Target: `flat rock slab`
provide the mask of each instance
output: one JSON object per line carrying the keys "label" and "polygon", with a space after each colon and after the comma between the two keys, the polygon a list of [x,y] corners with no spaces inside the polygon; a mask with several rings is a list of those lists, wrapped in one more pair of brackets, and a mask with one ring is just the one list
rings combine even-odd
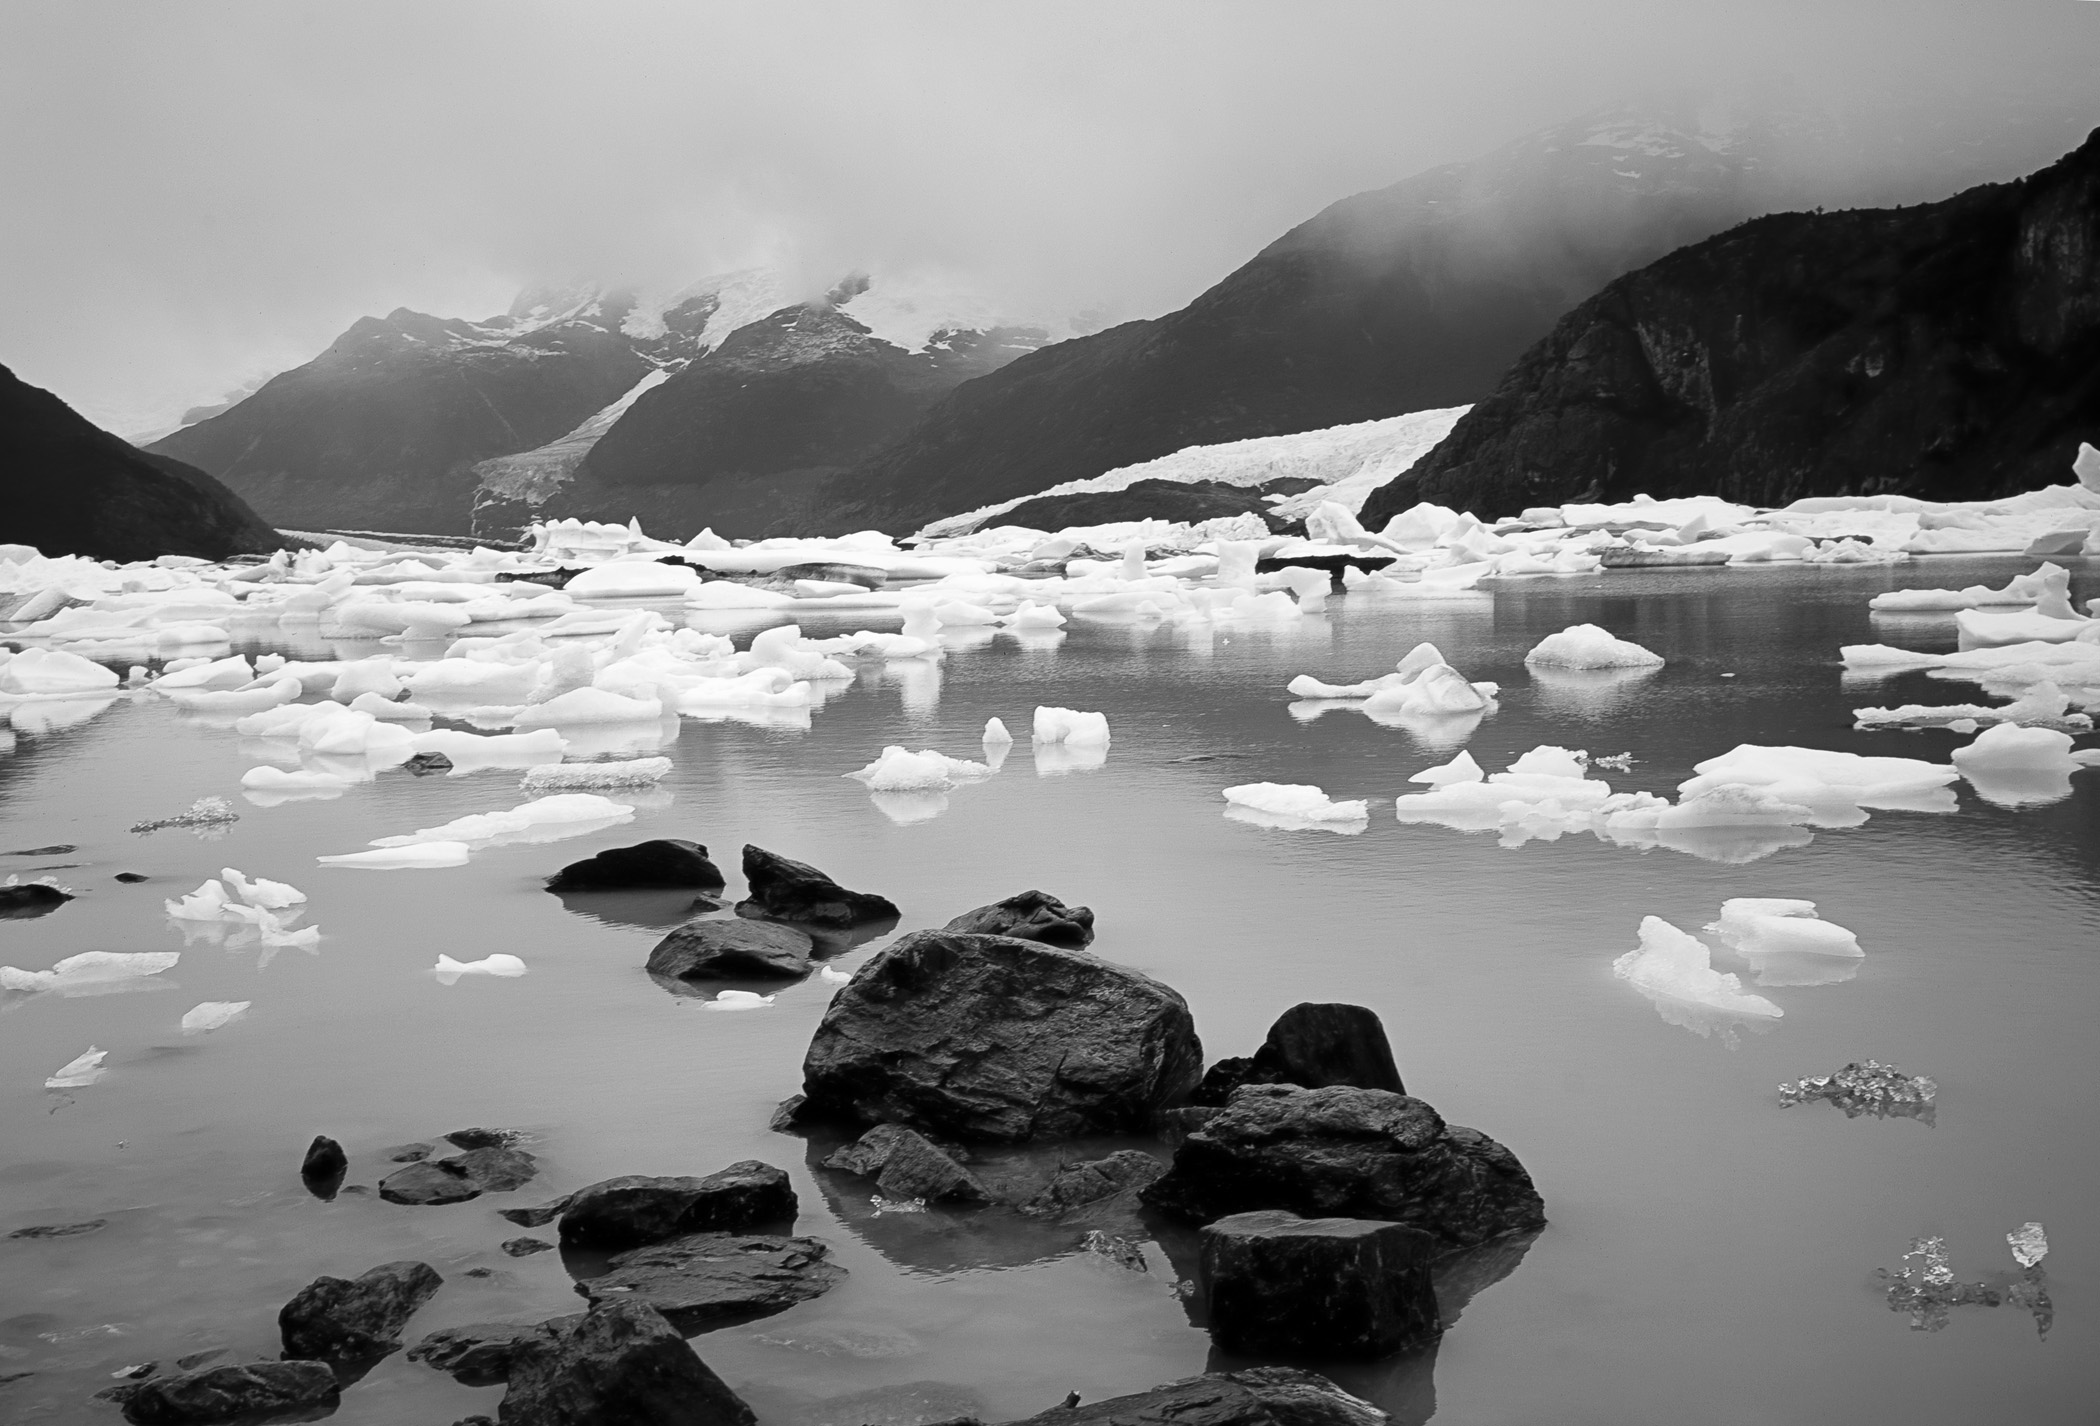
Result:
{"label": "flat rock slab", "polygon": [[335,1372],[323,1361],[292,1360],[219,1367],[142,1382],[123,1404],[124,1417],[135,1426],[185,1426],[281,1419],[300,1413],[332,1411],[340,1397]]}
{"label": "flat rock slab", "polygon": [[559,1233],[564,1243],[600,1249],[624,1249],[696,1232],[748,1232],[762,1226],[791,1223],[798,1212],[798,1203],[785,1171],[761,1161],[741,1161],[706,1177],[624,1176],[589,1185],[570,1196],[561,1214]]}
{"label": "flat rock slab", "polygon": [[1187,1093],[1201,1072],[1202,1051],[1187,1004],[1177,992],[1148,976],[1080,951],[1004,937],[927,930],[903,938],[878,953],[833,997],[805,1056],[802,1116],[873,1126],[888,1121],[964,1142],[1023,1142],[1149,1130],[1155,1110]]}
{"label": "flat rock slab", "polygon": [[581,1313],[546,1323],[482,1323],[444,1329],[428,1334],[406,1352],[409,1361],[424,1363],[470,1386],[493,1385],[507,1380],[514,1359],[521,1345],[552,1329],[557,1330],[581,1322]]}
{"label": "flat rock slab", "polygon": [[1304,1217],[1350,1217],[1406,1223],[1433,1234],[1446,1250],[1544,1226],[1543,1202],[1521,1164],[1507,1149],[1478,1131],[1448,1124],[1424,1101],[1383,1091],[1336,1086],[1313,1090],[1279,1085],[1246,1087],[1177,1146],[1169,1172],[1141,1193],[1143,1203],[1182,1221],[1203,1224],[1234,1214],[1281,1208]]}
{"label": "flat rock slab", "polygon": [[1040,1413],[1012,1426],[1390,1426],[1388,1414],[1312,1372],[1272,1367],[1197,1376],[1133,1394]]}
{"label": "flat rock slab", "polygon": [[595,1306],[630,1299],[648,1303],[681,1331],[698,1331],[769,1315],[823,1294],[845,1277],[845,1270],[829,1261],[829,1248],[818,1239],[698,1232],[616,1255],[607,1274],[578,1283],[578,1288]]}
{"label": "flat rock slab", "polygon": [[1202,1232],[1201,1280],[1208,1299],[1208,1327],[1217,1346],[1240,1355],[1343,1357],[1373,1359],[1432,1342],[1442,1333],[1431,1267],[1441,1247],[1433,1235],[1398,1223],[1346,1218],[1304,1218],[1278,1209],[1222,1217]]}
{"label": "flat rock slab", "polygon": [[665,888],[720,889],[726,880],[708,856],[705,845],[683,839],[657,839],[626,847],[609,849],[589,858],[569,864],[547,880],[547,889],[555,892]]}
{"label": "flat rock slab", "polygon": [[800,979],[811,973],[814,942],[807,933],[789,925],[745,919],[694,919],[672,930],[651,952],[645,968],[652,974],[681,979]]}
{"label": "flat rock slab", "polygon": [[1083,950],[1094,939],[1094,913],[1087,907],[1068,907],[1054,896],[1039,890],[1029,890],[965,913],[951,920],[943,929],[953,932],[1000,935]]}
{"label": "flat rock slab", "polygon": [[485,1192],[506,1192],[518,1189],[537,1175],[536,1161],[532,1155],[507,1147],[480,1147],[443,1159],[418,1159],[380,1181],[379,1195],[390,1202],[419,1206],[435,1206],[472,1200]]}
{"label": "flat rock slab", "polygon": [[837,929],[848,928],[866,922],[899,917],[896,905],[880,895],[846,890],[818,869],[751,845],[744,846],[741,865],[749,888],[748,897],[735,908],[743,915]]}

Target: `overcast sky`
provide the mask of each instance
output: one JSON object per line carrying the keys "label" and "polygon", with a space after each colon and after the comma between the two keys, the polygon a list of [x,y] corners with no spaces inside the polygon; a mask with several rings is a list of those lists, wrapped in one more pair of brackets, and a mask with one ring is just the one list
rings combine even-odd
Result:
{"label": "overcast sky", "polygon": [[936,270],[1030,311],[1149,315],[1178,306],[1321,206],[1657,85],[1719,86],[1787,73],[1821,96],[1874,95],[1952,105],[2000,95],[2061,110],[2067,134],[2100,123],[2100,5],[2077,0],[1826,0],[1378,4],[1023,0],[964,4],[442,3],[0,1],[0,361],[127,434],[220,393],[249,374],[306,361],[356,317],[397,307],[476,317],[502,310],[521,283],[580,275],[663,281],[769,261],[814,282],[847,268]]}

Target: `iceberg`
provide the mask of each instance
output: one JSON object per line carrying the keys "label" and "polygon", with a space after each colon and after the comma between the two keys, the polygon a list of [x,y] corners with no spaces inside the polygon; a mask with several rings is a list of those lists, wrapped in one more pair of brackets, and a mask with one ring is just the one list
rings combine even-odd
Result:
{"label": "iceberg", "polygon": [[1369,817],[1367,800],[1332,801],[1318,786],[1262,782],[1225,788],[1222,795],[1229,804],[1279,818],[1311,823],[1364,821]]}
{"label": "iceberg", "polygon": [[1758,984],[1769,986],[1806,986],[1840,983],[1854,978],[1864,953],[1852,931],[1818,918],[1813,901],[1772,898],[1731,898],[1723,903],[1719,919],[1703,928],[1741,956],[1752,967]]}
{"label": "iceberg", "polygon": [[636,789],[653,787],[669,774],[673,766],[670,758],[650,757],[640,759],[541,765],[528,770],[520,784],[521,790],[539,794],[583,788],[623,788]]}
{"label": "iceberg", "polygon": [[0,991],[35,993],[50,991],[64,993],[85,988],[109,986],[167,971],[180,961],[180,952],[127,953],[90,951],[63,958],[46,971],[27,971],[11,966],[0,966]]}
{"label": "iceberg", "polygon": [[[1653,1000],[1666,1021],[1692,1029],[1703,1036],[1717,1032],[1730,1044],[1735,1025],[1782,1018],[1783,1010],[1766,998],[1744,991],[1737,976],[1712,970],[1709,949],[1696,938],[1652,914],[1640,922],[1638,947],[1613,961],[1613,973]],[[1673,1017],[1672,1010],[1694,1012]]]}
{"label": "iceberg", "polygon": [[1525,655],[1525,664],[1571,669],[1649,668],[1663,666],[1663,657],[1639,645],[1616,637],[1595,624],[1577,624],[1544,638]]}
{"label": "iceberg", "polygon": [[234,1002],[204,1002],[194,1007],[182,1017],[180,1026],[183,1032],[191,1035],[208,1033],[219,1029],[241,1017],[252,1005],[251,1001]]}
{"label": "iceberg", "polygon": [[776,996],[736,990],[721,990],[714,999],[703,1002],[703,1008],[709,1010],[732,1011],[748,1010],[768,1007],[774,1004]]}
{"label": "iceberg", "polygon": [[1099,712],[1082,712],[1059,707],[1039,706],[1035,709],[1033,721],[1033,740],[1039,744],[1060,744],[1073,748],[1104,748],[1112,741],[1106,715]]}
{"label": "iceberg", "polygon": [[59,1089],[85,1087],[98,1081],[108,1073],[102,1066],[108,1052],[91,1045],[86,1052],[62,1067],[45,1081],[45,1089]]}
{"label": "iceberg", "polygon": [[932,750],[913,753],[898,745],[891,745],[873,762],[844,776],[863,782],[871,792],[937,792],[949,790],[959,782],[976,781],[991,775],[992,769],[986,764],[950,758]]}
{"label": "iceberg", "polygon": [[247,905],[274,910],[281,910],[308,900],[306,894],[287,884],[258,877],[251,879],[234,868],[222,868],[221,878],[226,888],[236,897]]}
{"label": "iceberg", "polygon": [[463,975],[474,974],[501,977],[516,977],[525,975],[528,971],[526,964],[517,956],[503,953],[492,954],[472,962],[462,962],[442,953],[437,958],[434,974],[440,982],[448,985],[456,982]]}

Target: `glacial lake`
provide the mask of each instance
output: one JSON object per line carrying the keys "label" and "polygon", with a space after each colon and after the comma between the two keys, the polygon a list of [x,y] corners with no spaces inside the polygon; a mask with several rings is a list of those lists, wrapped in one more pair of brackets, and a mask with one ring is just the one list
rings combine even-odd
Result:
{"label": "glacial lake", "polygon": [[[627,825],[558,843],[493,847],[453,870],[376,872],[316,866],[314,856],[525,800],[513,771],[420,778],[395,770],[333,799],[250,806],[237,779],[264,758],[229,728],[144,693],[0,754],[0,851],[74,843],[67,855],[0,858],[0,873],[55,874],[83,894],[48,917],[0,922],[0,962],[37,970],[80,950],[183,951],[180,965],[124,994],[0,996],[0,1230],[107,1218],[84,1237],[0,1242],[0,1379],[0,1420],[117,1421],[92,1395],[123,1367],[225,1346],[230,1360],[277,1355],[277,1309],[310,1279],[416,1257],[447,1279],[407,1332],[580,1310],[562,1254],[503,1255],[520,1230],[496,1216],[616,1174],[703,1174],[749,1157],[787,1168],[803,1206],[795,1231],[825,1238],[850,1276],[829,1295],[694,1343],[767,1426],[912,1422],[969,1411],[995,1421],[1154,1386],[1214,1361],[1155,1242],[1142,1273],[1000,1217],[871,1214],[871,1183],[815,1168],[802,1140],[768,1131],[834,986],[812,977],[761,1011],[716,1014],[652,981],[642,963],[682,904],[675,895],[569,909],[538,878],[598,849],[666,835],[706,843],[739,895],[738,848],[756,842],[896,901],[907,932],[1031,886],[1097,911],[1096,952],[1174,985],[1192,1005],[1208,1058],[1250,1053],[1277,1014],[1300,1000],[1361,1002],[1383,1016],[1410,1092],[1512,1148],[1543,1192],[1550,1223],[1506,1275],[1474,1296],[1433,1354],[1334,1373],[1406,1422],[1445,1426],[2073,1422],[2093,1419],[2099,1233],[2100,773],[2078,774],[2069,800],[2008,811],[1958,783],[1955,813],[1887,812],[1743,863],[1575,836],[1504,849],[1495,836],[1396,823],[1390,800],[1463,743],[1492,772],[1539,743],[1633,757],[1612,786],[1671,792],[1696,763],[1747,741],[1946,760],[1956,734],[1854,733],[1854,705],[1975,701],[1975,687],[1916,675],[1848,683],[1836,650],[1857,641],[1952,648],[1952,619],[1871,620],[1866,600],[1881,588],[2001,583],[2032,559],[1926,559],[1893,569],[1775,567],[1506,582],[1493,596],[1425,604],[1353,594],[1282,630],[1075,621],[1065,636],[958,638],[940,663],[872,665],[799,728],[687,721],[662,749],[677,766]],[[1859,936],[1867,958],[1845,983],[1761,988],[1785,1013],[1763,1033],[1695,1034],[1611,973],[1648,913],[1695,933],[1733,896],[1804,897]],[[526,1131],[543,1172],[522,1190],[440,1208],[308,1195],[296,1169],[316,1133],[347,1146],[352,1186],[377,1183],[386,1147],[480,1124]],[[1383,727],[1356,711],[1293,712],[1289,677],[1370,678],[1427,638],[1470,678],[1502,683],[1500,709],[1470,728]],[[1958,1278],[2002,1282],[2013,1265],[2003,1235],[2031,1219],[2047,1225],[2050,1328],[2016,1306],[1955,1308],[1941,1331],[1914,1330],[1877,1281],[1920,1235],[1943,1235]],[[191,943],[161,908],[228,865],[306,890],[317,950]],[[929,803],[880,804],[846,774],[892,742],[973,758],[992,715],[1021,738],[997,776]],[[334,1422],[398,1426],[495,1413],[498,1396],[393,1355],[345,1393]],[[1939,1082],[1936,1120],[1849,1118],[1825,1103],[1782,1108],[1775,1086],[1870,1056]],[[1360,835],[1267,829],[1226,818],[1222,787],[1263,779],[1381,800]],[[1587,620],[1666,655],[1668,667],[1635,679],[1533,679],[1521,657],[1543,634]],[[1037,703],[1106,711],[1115,737],[1104,767],[1039,771],[1025,731]],[[126,830],[216,793],[242,814],[222,836]],[[438,983],[433,963],[518,954],[527,976]],[[100,1083],[54,1092],[43,1080],[92,1044],[111,1051]],[[375,654],[379,645],[299,646],[267,626],[237,648],[310,657]],[[178,1030],[192,1004],[249,1000],[247,1016],[207,1036]],[[863,617],[804,625],[813,636],[888,624]],[[2090,561],[2072,561],[2079,602],[2100,588]]]}

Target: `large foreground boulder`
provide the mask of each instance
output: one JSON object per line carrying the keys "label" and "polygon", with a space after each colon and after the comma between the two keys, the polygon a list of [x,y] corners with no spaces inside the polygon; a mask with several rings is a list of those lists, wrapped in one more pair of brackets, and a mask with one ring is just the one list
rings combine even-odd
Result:
{"label": "large foreground boulder", "polygon": [[1029,890],[954,917],[943,929],[952,932],[998,935],[1083,950],[1094,939],[1094,914],[1089,907],[1069,907],[1047,892]]}
{"label": "large foreground boulder", "polygon": [[1375,1358],[1435,1340],[1441,1330],[1430,1265],[1440,1250],[1435,1237],[1399,1223],[1347,1218],[1304,1218],[1278,1209],[1223,1217],[1203,1229],[1201,1265],[1213,1341],[1235,1354]]}
{"label": "large foreground boulder", "polygon": [[1134,1394],[1039,1413],[1013,1426],[1388,1426],[1388,1414],[1315,1373],[1289,1368],[1269,1367],[1196,1376]]}
{"label": "large foreground boulder", "polygon": [[503,1426],[755,1426],[754,1414],[691,1349],[673,1327],[648,1303],[630,1300],[599,1305],[580,1318],[556,1319],[516,1350],[509,1364],[509,1385],[499,1410]]}
{"label": "large foreground boulder", "polygon": [[927,931],[905,937],[876,955],[837,993],[818,1027],[805,1060],[803,1117],[833,1118],[864,1126],[893,1122],[964,1141],[1020,1142],[1146,1130],[1156,1110],[1188,1093],[1201,1071],[1201,1048],[1187,1004],[1177,992],[1148,976],[1080,951],[1003,937]]}
{"label": "large foreground boulder", "polygon": [[809,934],[791,925],[737,918],[700,918],[677,927],[652,949],[646,967],[650,974],[684,980],[719,979],[799,979],[810,974],[814,944]]}
{"label": "large foreground boulder", "polygon": [[624,1301],[646,1301],[682,1332],[696,1332],[771,1315],[827,1292],[847,1275],[844,1269],[829,1261],[829,1247],[816,1238],[697,1232],[615,1255],[606,1274],[579,1282],[576,1289],[596,1304]]}
{"label": "large foreground boulder", "polygon": [[1377,1014],[1365,1007],[1349,1004],[1307,1002],[1291,1007],[1272,1026],[1255,1056],[1219,1060],[1207,1073],[1193,1098],[1200,1104],[1222,1106],[1241,1084],[1290,1084],[1312,1089],[1344,1084],[1402,1094],[1406,1092],[1388,1039]]}
{"label": "large foreground boulder", "polygon": [[749,844],[743,848],[742,867],[749,888],[748,897],[735,908],[741,915],[844,930],[867,922],[899,917],[898,907],[880,895],[846,890],[816,868]]}
{"label": "large foreground boulder", "polygon": [[760,1161],[747,1159],[708,1176],[625,1176],[594,1183],[570,1196],[562,1212],[558,1233],[565,1244],[602,1249],[628,1248],[694,1232],[749,1232],[760,1227],[793,1222],[799,1207],[786,1172]]}
{"label": "large foreground boulder", "polygon": [[444,1279],[423,1262],[404,1261],[380,1265],[353,1281],[323,1275],[307,1286],[280,1310],[279,1325],[287,1358],[350,1363],[371,1361],[401,1348],[400,1332],[410,1318],[436,1292]]}
{"label": "large foreground boulder", "polygon": [[720,889],[726,880],[710,858],[704,845],[681,839],[655,839],[628,847],[612,848],[566,866],[546,881],[548,891],[561,892],[671,888]]}
{"label": "large foreground boulder", "polygon": [[1231,1214],[1281,1208],[1305,1217],[1350,1217],[1402,1222],[1433,1234],[1445,1249],[1471,1246],[1502,1235],[1538,1229],[1545,1221],[1542,1200],[1515,1155],[1477,1130],[1448,1124],[1422,1100],[1382,1091],[1336,1086],[1318,1089],[1257,1085],[1238,1089],[1228,1104],[1178,1145],[1169,1172],[1140,1195],[1147,1205],[1187,1222],[1206,1224]]}
{"label": "large foreground boulder", "polygon": [[289,1418],[304,1419],[333,1410],[340,1396],[336,1373],[323,1361],[289,1360],[214,1367],[175,1376],[147,1380],[127,1396],[123,1404],[124,1416],[135,1426],[192,1426]]}

